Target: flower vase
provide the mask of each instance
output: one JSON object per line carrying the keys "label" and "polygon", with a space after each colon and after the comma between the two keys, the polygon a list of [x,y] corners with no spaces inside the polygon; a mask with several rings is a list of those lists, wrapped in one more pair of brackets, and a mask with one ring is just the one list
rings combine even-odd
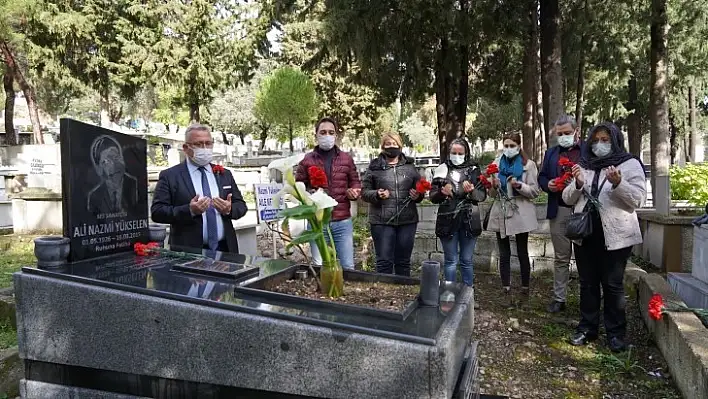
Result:
{"label": "flower vase", "polygon": [[330,264],[323,264],[320,270],[320,279],[322,291],[323,294],[333,298],[340,297],[343,293],[344,278],[343,277],[343,269],[338,261],[335,261]]}

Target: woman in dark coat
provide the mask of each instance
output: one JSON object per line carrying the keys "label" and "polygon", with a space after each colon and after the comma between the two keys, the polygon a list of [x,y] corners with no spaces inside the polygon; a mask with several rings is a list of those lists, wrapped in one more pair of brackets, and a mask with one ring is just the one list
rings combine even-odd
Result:
{"label": "woman in dark coat", "polygon": [[447,281],[456,281],[457,267],[459,261],[463,283],[468,286],[473,286],[473,256],[477,238],[482,232],[481,220],[477,203],[486,200],[486,189],[482,186],[476,187],[481,172],[477,164],[471,160],[470,147],[465,139],[456,139],[451,144],[447,162],[438,166],[434,174],[430,196],[431,201],[436,204],[440,204],[436,224],[436,234],[440,239],[444,252],[444,274]]}
{"label": "woman in dark coat", "polygon": [[424,196],[415,190],[416,183],[420,180],[420,176],[412,160],[401,153],[402,141],[399,135],[394,133],[388,133],[382,136],[382,152],[379,157],[371,161],[362,183],[362,199],[369,203],[369,221],[376,254],[376,271],[382,273],[410,276],[410,263],[418,220],[416,204],[422,201]]}

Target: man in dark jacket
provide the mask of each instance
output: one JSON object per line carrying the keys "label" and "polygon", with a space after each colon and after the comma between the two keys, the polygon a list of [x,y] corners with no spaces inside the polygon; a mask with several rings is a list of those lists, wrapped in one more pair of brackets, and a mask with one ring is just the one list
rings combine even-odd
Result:
{"label": "man in dark jacket", "polygon": [[[353,224],[351,217],[350,202],[358,199],[361,189],[361,181],[352,157],[348,153],[341,150],[335,145],[336,136],[339,132],[339,126],[333,118],[321,118],[315,126],[315,131],[318,144],[300,163],[296,171],[296,181],[303,182],[309,191],[314,189],[310,186],[309,167],[316,166],[323,169],[327,177],[327,185],[323,190],[338,202],[332,213],[332,219],[329,225],[330,230],[340,264],[343,268],[354,269]],[[311,245],[312,256],[315,263],[321,265],[322,259],[315,245]],[[325,238],[329,243],[329,237],[325,234]]]}
{"label": "man in dark jacket", "polygon": [[[185,162],[162,171],[155,189],[151,212],[152,220],[157,223],[170,224],[171,230],[169,240],[170,245],[216,250],[224,252],[239,253],[237,237],[232,222],[244,216],[247,212],[247,207],[230,171],[220,166],[211,164],[213,143],[210,130],[207,126],[196,124],[187,128],[183,149],[188,158]],[[250,248],[245,251],[252,251],[256,248]]]}
{"label": "man in dark jacket", "polygon": [[562,188],[553,181],[563,173],[559,164],[559,160],[564,157],[570,159],[574,164],[578,162],[584,143],[579,140],[579,131],[574,117],[567,115],[563,115],[555,122],[552,134],[556,135],[558,139],[558,145],[550,148],[546,151],[538,179],[539,185],[548,195],[547,218],[550,222],[551,237],[554,249],[555,260],[554,265],[554,287],[553,300],[548,307],[548,311],[552,313],[560,312],[565,310],[566,293],[569,276],[569,265],[572,253],[572,243],[565,235],[566,219],[572,212],[570,207],[562,201]]}

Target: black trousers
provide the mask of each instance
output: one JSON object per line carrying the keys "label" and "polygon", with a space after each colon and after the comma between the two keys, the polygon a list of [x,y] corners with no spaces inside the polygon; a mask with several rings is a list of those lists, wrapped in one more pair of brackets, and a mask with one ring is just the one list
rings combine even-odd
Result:
{"label": "black trousers", "polygon": [[[511,286],[511,260],[510,237],[501,238],[500,233],[497,233],[497,240],[499,251],[499,264],[502,286],[507,287]],[[530,283],[530,273],[531,269],[528,251],[528,233],[515,234],[517,254],[519,260],[521,273],[522,287],[529,287]]]}
{"label": "black trousers", "polygon": [[626,301],[623,281],[626,265],[631,253],[631,247],[611,251],[606,249],[603,236],[601,240],[595,235],[584,240],[583,245],[574,245],[577,265],[580,281],[580,303],[581,319],[577,328],[577,332],[584,332],[591,336],[598,336],[601,300],[604,299],[603,316],[606,334],[608,338],[616,337],[624,339],[626,332],[626,318],[625,313]]}
{"label": "black trousers", "polygon": [[417,223],[394,226],[390,225],[371,225],[370,227],[376,254],[376,273],[382,273],[391,274],[395,272],[396,275],[410,276],[411,259],[417,227]]}

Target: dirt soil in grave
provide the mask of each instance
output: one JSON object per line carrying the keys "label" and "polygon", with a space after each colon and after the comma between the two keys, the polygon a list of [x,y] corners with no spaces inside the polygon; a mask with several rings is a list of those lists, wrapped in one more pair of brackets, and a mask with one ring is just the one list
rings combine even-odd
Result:
{"label": "dirt soil in grave", "polygon": [[365,306],[388,311],[401,312],[407,307],[410,302],[416,299],[419,289],[418,285],[407,285],[348,281],[344,281],[344,295],[338,298],[330,298],[318,292],[316,280],[310,278],[306,280],[287,280],[275,287],[270,291],[281,293],[348,304],[352,305]]}
{"label": "dirt soil in grave", "polygon": [[[548,314],[545,309],[549,302],[553,284],[552,272],[532,275],[530,306],[528,310],[522,310],[516,304],[516,296],[511,300],[502,293],[499,275],[477,273],[475,277],[475,294],[481,309],[476,310],[474,339],[479,340],[481,392],[485,394],[502,395],[514,398],[562,399],[583,398],[681,398],[681,394],[673,382],[665,362],[641,320],[635,293],[627,293],[627,340],[632,349],[622,354],[614,354],[608,350],[604,342],[604,333],[601,328],[601,339],[585,347],[574,347],[567,343],[579,319],[579,290],[577,277],[570,280],[567,302],[567,310],[559,315]],[[517,273],[513,278],[512,293],[519,293],[520,278]]]}

